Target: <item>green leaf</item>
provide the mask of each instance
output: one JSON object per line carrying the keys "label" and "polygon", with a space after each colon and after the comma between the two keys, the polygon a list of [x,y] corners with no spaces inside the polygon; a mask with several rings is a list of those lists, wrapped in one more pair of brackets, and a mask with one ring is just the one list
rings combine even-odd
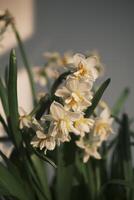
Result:
{"label": "green leaf", "polygon": [[46,172],[46,168],[44,164],[41,159],[40,159],[35,154],[31,156],[31,158],[37,173],[37,175],[39,178],[42,188],[42,190],[44,194],[47,198],[49,200],[51,200],[51,194],[49,188],[47,177]]}
{"label": "green leaf", "polygon": [[[132,160],[132,155],[130,141],[131,143],[131,133],[129,127],[129,120],[127,115],[125,113],[122,118],[121,123],[119,129],[118,135],[116,141],[117,139],[116,145],[113,150],[111,157],[111,166],[112,166],[110,170],[111,170],[111,179],[114,178],[119,178],[123,179],[127,182],[133,183],[134,179],[133,169]],[[126,198],[131,200],[131,199],[133,200],[134,195],[133,191],[129,191],[129,189],[127,189],[126,192]]]}
{"label": "green leaf", "polygon": [[6,133],[10,136],[9,130],[7,125],[3,117],[0,115],[0,121],[3,126],[4,129]]}
{"label": "green leaf", "polygon": [[4,160],[9,171],[10,173],[11,171],[11,174],[15,177],[16,177],[17,180],[21,183],[22,183],[21,179],[20,174],[17,168],[10,160],[11,159],[9,159],[4,155],[2,151],[0,151],[0,155],[3,159]]}
{"label": "green leaf", "polygon": [[34,154],[40,158],[42,160],[49,163],[50,164],[55,168],[57,168],[57,167],[54,162],[45,155],[44,156],[44,151],[42,151],[38,149],[33,148],[31,144],[30,146],[30,141],[31,141],[30,137],[27,136],[30,136],[26,130],[25,129],[25,133],[24,131],[22,132],[23,136],[23,139],[25,142],[26,147],[30,154]]}
{"label": "green leaf", "polygon": [[0,184],[4,190],[3,192],[2,190],[2,196],[5,190],[5,194],[6,196],[7,192],[11,195],[19,199],[20,200],[29,200],[29,198],[25,191],[24,190],[23,185],[19,183],[21,182],[17,181],[19,180],[15,178],[12,173],[10,173],[6,167],[4,167],[0,162]]}
{"label": "green leaf", "polygon": [[95,175],[92,164],[92,162],[90,159],[89,162],[87,164],[83,163],[82,159],[81,159],[79,154],[77,152],[76,159],[76,169],[77,169],[79,174],[82,175],[82,176],[84,180],[85,188],[86,186],[87,190],[88,199],[95,199],[96,193],[95,177]]}
{"label": "green leaf", "polygon": [[43,152],[40,152],[35,149],[33,149],[33,151],[38,157],[46,162],[47,162],[55,168],[57,168],[57,165],[50,159],[46,156],[45,156]]}
{"label": "green leaf", "polygon": [[[132,159],[132,155],[130,143],[130,138],[129,123],[128,116],[125,114],[124,113],[122,120],[122,124],[121,131],[119,136],[120,142],[120,149],[122,153],[122,158],[123,158],[122,162],[123,162],[124,177],[127,182],[133,182],[134,178],[133,172]],[[129,197],[131,196],[133,196],[134,198],[134,193],[130,192],[131,191],[127,190],[127,198],[128,196],[130,200],[131,199],[134,199]]]}
{"label": "green leaf", "polygon": [[110,180],[102,186],[102,190],[103,190],[109,185],[118,185],[128,188],[134,189],[134,187],[132,183],[130,182],[126,182],[125,180],[117,179],[112,179],[114,180]]}
{"label": "green leaf", "polygon": [[[29,157],[28,161],[26,163],[26,171],[27,169],[29,176],[30,174],[29,179],[30,183],[32,187],[29,188],[27,187],[28,192],[35,194],[33,192],[37,193],[36,194],[36,199],[38,196],[38,199],[43,200],[48,200],[48,199],[43,188],[42,187],[41,183],[39,179],[36,167],[33,162],[31,157]],[[42,173],[42,172],[43,171],[39,172]],[[28,183],[27,183],[28,185],[30,184]],[[31,192],[30,190],[31,188]],[[43,180],[43,177],[42,178]],[[33,200],[33,197],[32,198]]]}
{"label": "green leaf", "polygon": [[9,77],[9,73],[8,69],[9,69],[7,65],[5,68],[4,78],[6,87],[8,84],[8,77],[9,79],[8,75]]}
{"label": "green leaf", "polygon": [[57,148],[57,164],[58,168],[57,166],[56,177],[56,196],[58,200],[64,200],[62,199],[66,200],[70,199],[71,195],[71,191],[73,182],[74,166],[73,163],[67,166],[65,166],[64,160],[63,156],[64,156],[62,151],[61,148]]}
{"label": "green leaf", "polygon": [[10,54],[9,71],[8,89],[8,96],[9,112],[9,122],[11,127],[12,133],[13,138],[16,146],[19,147],[21,140],[21,135],[19,131],[18,130],[19,126],[19,122],[18,107],[17,90],[17,64],[16,55],[14,50],[12,50]]}
{"label": "green leaf", "polygon": [[68,72],[65,72],[58,77],[53,84],[53,85],[51,89],[51,95],[52,97],[55,93],[60,84],[65,80],[68,75],[72,73],[71,71],[66,71]]}
{"label": "green leaf", "polygon": [[46,110],[47,109],[49,108],[50,104],[51,103],[50,98],[48,94],[45,95],[45,96],[41,98],[39,102],[32,112],[31,114],[34,114],[35,112],[36,119],[39,120],[42,116]]}
{"label": "green leaf", "polygon": [[6,115],[7,117],[9,114],[8,101],[7,97],[7,93],[3,83],[0,77],[0,96],[2,103],[3,108]]}
{"label": "green leaf", "polygon": [[114,116],[118,116],[126,101],[127,100],[130,93],[130,92],[129,88],[125,88],[122,92],[120,96],[113,107],[112,112],[112,113]]}
{"label": "green leaf", "polygon": [[76,147],[75,140],[76,142],[77,137],[76,137],[72,135],[71,140],[72,141],[64,143],[62,151],[63,151],[63,161],[65,166],[67,166],[73,164],[75,161]]}
{"label": "green leaf", "polygon": [[90,116],[93,112],[100,100],[104,92],[108,86],[110,82],[110,79],[107,79],[100,87],[95,94],[92,101],[92,105],[90,107],[89,106],[85,112],[85,117],[90,117]]}
{"label": "green leaf", "polygon": [[19,33],[15,25],[15,23],[11,23],[11,26],[14,33],[17,41],[18,43],[19,48],[22,58],[22,60],[27,71],[29,79],[30,84],[33,97],[34,102],[35,104],[37,103],[36,100],[36,96],[34,83],[32,71],[29,64],[27,56],[25,51],[24,46]]}
{"label": "green leaf", "polygon": [[4,196],[2,195],[6,196],[10,196],[9,192],[4,188],[3,189],[3,185],[0,184],[0,196]]}

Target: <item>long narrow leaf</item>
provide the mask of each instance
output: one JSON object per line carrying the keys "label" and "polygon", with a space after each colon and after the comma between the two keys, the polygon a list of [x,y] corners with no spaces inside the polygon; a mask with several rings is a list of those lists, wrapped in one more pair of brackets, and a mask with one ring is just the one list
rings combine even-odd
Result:
{"label": "long narrow leaf", "polygon": [[0,155],[5,162],[6,165],[9,171],[9,173],[10,171],[12,175],[13,173],[14,177],[16,177],[17,180],[21,182],[21,179],[20,174],[17,168],[10,160],[11,159],[9,159],[4,155],[2,151],[0,151]]}
{"label": "long narrow leaf", "polygon": [[64,80],[65,80],[68,75],[71,74],[71,71],[66,71],[68,72],[65,72],[59,76],[53,84],[53,85],[51,89],[51,95],[53,96],[55,93],[58,87],[63,81]]}
{"label": "long narrow leaf", "polygon": [[9,130],[7,125],[3,117],[0,115],[0,121],[6,133],[10,136]]}
{"label": "long narrow leaf", "polygon": [[119,114],[127,99],[130,93],[130,90],[127,88],[125,88],[122,92],[120,96],[117,101],[113,107],[112,112],[113,115],[118,116],[118,114]]}
{"label": "long narrow leaf", "polygon": [[36,96],[34,84],[33,76],[28,60],[24,47],[24,46],[19,33],[14,23],[11,24],[12,28],[12,29],[15,35],[16,39],[17,40],[20,51],[24,65],[27,71],[28,75],[31,88],[34,101],[35,105],[36,103]]}
{"label": "long narrow leaf", "polygon": [[19,147],[21,140],[21,135],[19,134],[18,127],[19,122],[18,107],[17,90],[17,64],[16,55],[14,50],[12,50],[10,54],[9,70],[9,74],[8,89],[8,95],[9,111],[9,119],[13,135],[15,143],[16,143],[17,147]]}
{"label": "long narrow leaf", "polygon": [[7,97],[6,90],[2,81],[0,77],[0,97],[4,111],[7,117],[9,113],[8,105],[8,102]]}
{"label": "long narrow leaf", "polygon": [[49,188],[48,182],[46,174],[46,168],[44,164],[41,159],[39,159],[36,155],[32,155],[32,161],[36,170],[38,176],[43,190],[43,192],[47,198],[49,200],[51,200],[51,194]]}
{"label": "long narrow leaf", "polygon": [[[74,166],[75,165],[71,164],[67,166],[66,167],[64,162],[63,155],[63,151],[62,153],[61,149],[57,149],[57,158],[58,156],[57,162],[58,168],[57,166],[56,179],[56,196],[58,200],[64,200],[62,199],[66,200],[70,199],[72,186],[73,180]],[[66,189],[66,193],[65,191]]]}
{"label": "long narrow leaf", "polygon": [[7,167],[4,167],[0,162],[0,184],[2,187],[6,192],[7,194],[7,191],[10,195],[15,197],[19,199],[20,200],[29,200],[29,198],[27,194],[26,194],[24,189],[23,186],[24,185],[21,185],[19,181],[8,171],[9,170],[5,168]]}
{"label": "long narrow leaf", "polygon": [[110,79],[107,79],[100,87],[95,94],[93,100],[92,101],[92,105],[90,107],[89,106],[85,112],[85,116],[87,117],[91,117],[90,116],[93,112],[100,100],[104,92],[108,86],[110,82]]}

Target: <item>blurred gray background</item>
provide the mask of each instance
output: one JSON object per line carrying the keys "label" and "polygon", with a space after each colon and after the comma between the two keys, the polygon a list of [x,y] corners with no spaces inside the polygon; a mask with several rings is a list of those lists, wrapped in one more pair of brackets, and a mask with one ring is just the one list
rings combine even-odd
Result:
{"label": "blurred gray background", "polygon": [[[124,87],[130,87],[131,93],[129,98],[124,108],[124,112],[128,112],[130,116],[134,116],[134,40],[134,1],[130,0],[64,0],[34,0],[20,1],[11,0],[15,8],[19,3],[23,3],[25,6],[25,12],[32,12],[33,22],[33,33],[26,39],[24,38],[25,47],[32,65],[41,65],[45,62],[41,54],[45,51],[58,51],[63,52],[69,50],[82,53],[88,50],[97,50],[101,56],[106,69],[106,75],[102,81],[108,77],[111,77],[111,84],[105,94],[105,99],[110,103],[111,107],[120,94]],[[6,64],[9,53],[9,49],[0,56],[0,69],[1,75]],[[30,26],[23,24],[23,16],[20,24],[26,31]],[[31,3],[32,11],[27,10],[27,2]],[[23,68],[23,66],[20,60],[18,65]],[[23,14],[23,7],[20,6],[19,8]],[[10,8],[7,0],[7,8]],[[23,99],[23,90],[21,96]],[[0,0],[0,3],[5,1]]]}

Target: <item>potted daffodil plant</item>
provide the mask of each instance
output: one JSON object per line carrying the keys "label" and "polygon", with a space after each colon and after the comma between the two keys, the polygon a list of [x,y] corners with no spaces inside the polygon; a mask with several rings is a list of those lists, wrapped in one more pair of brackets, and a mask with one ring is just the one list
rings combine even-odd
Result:
{"label": "potted daffodil plant", "polygon": [[[134,179],[134,169],[132,163],[132,149],[134,133],[131,128],[132,121],[126,113],[121,113],[122,108],[129,94],[129,89],[125,88],[112,109],[103,99],[103,94],[110,83],[110,78],[106,78],[104,82],[99,85],[97,81],[104,73],[104,68],[99,56],[96,52],[81,54],[82,53],[66,52],[64,55],[57,52],[48,52],[44,53],[44,65],[31,68],[20,36],[15,23],[14,19],[8,10],[1,13],[0,18],[2,25],[0,32],[3,36],[9,25],[15,35],[23,62],[28,74],[33,100],[33,108],[30,113],[18,106],[17,81],[17,62],[16,53],[14,49],[10,53],[8,65],[5,69],[5,76],[0,78],[0,97],[5,115],[0,114],[0,123],[6,135],[0,137],[0,143],[6,144],[6,148],[12,147],[8,156],[0,149],[1,162],[0,163],[0,200],[52,200],[111,200],[134,200],[134,195],[133,187]],[[40,92],[36,92],[36,85],[40,87]],[[115,123],[116,128],[112,128]]]}

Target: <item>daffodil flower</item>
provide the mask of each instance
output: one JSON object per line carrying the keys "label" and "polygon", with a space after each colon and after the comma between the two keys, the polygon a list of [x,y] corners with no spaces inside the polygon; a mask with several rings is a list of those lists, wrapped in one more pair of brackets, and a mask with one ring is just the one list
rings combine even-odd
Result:
{"label": "daffodil flower", "polygon": [[59,52],[46,52],[44,53],[43,54],[43,55],[45,59],[45,61],[46,59],[48,63],[53,62],[53,63],[57,63],[57,60],[61,59],[59,58],[61,57]]}
{"label": "daffodil flower", "polygon": [[85,163],[91,158],[89,157],[93,157],[97,159],[101,159],[101,157],[98,151],[98,141],[94,140],[91,139],[91,142],[90,139],[87,139],[80,137],[80,138],[77,142],[76,140],[76,145],[79,147],[84,150],[83,162]]}
{"label": "daffodil flower", "polygon": [[44,53],[44,55],[45,59],[47,59],[49,65],[51,63],[52,65],[52,63],[56,65],[57,66],[62,67],[66,67],[66,65],[73,63],[73,56],[72,52],[65,52],[62,57],[62,55],[61,55],[57,52],[48,52]]}
{"label": "daffodil flower", "polygon": [[95,135],[97,135],[101,138],[100,139],[101,142],[107,140],[107,139],[109,135],[109,134],[113,133],[112,127],[113,119],[111,116],[111,115],[110,111],[108,107],[105,107],[102,112],[101,112],[99,117],[95,120],[93,131],[94,136]]}
{"label": "daffodil flower", "polygon": [[84,118],[84,116],[81,117],[81,118],[75,121],[74,126],[79,132],[78,136],[79,135],[82,137],[86,136],[85,135],[85,133],[89,133],[91,129],[92,129],[94,124],[94,120],[90,118]]}
{"label": "daffodil flower", "polygon": [[37,132],[36,130],[36,135],[34,137],[31,142],[31,145],[36,148],[40,148],[38,149],[43,150],[45,147],[45,153],[46,155],[46,151],[49,150],[54,150],[54,149],[56,145],[55,137],[54,137],[49,134],[45,134],[43,131],[39,130]]}
{"label": "daffodil flower", "polygon": [[29,114],[28,116],[27,114],[24,110],[24,109],[20,107],[19,110],[19,116],[20,114],[19,119],[19,125],[20,129],[24,129],[22,128],[26,127],[30,128],[32,125],[32,118]]}
{"label": "daffodil flower", "polygon": [[63,98],[65,102],[65,106],[67,110],[73,109],[71,110],[75,111],[82,111],[87,108],[87,107],[91,105],[92,94],[91,89],[92,85],[91,87],[90,83],[81,81],[77,79],[71,77],[66,80],[65,86],[62,87],[57,90],[55,94],[56,96],[61,97]]}
{"label": "daffodil flower", "polygon": [[33,72],[34,80],[35,82],[42,86],[45,86],[47,83],[47,81],[44,68],[39,66],[37,66],[33,68]]}
{"label": "daffodil flower", "polygon": [[74,65],[76,69],[76,71],[73,75],[79,78],[80,78],[90,81],[94,82],[98,77],[99,75],[97,68],[98,64],[99,64],[99,60],[97,56],[91,56],[87,58],[85,58],[85,56],[81,54],[75,54],[74,57]]}
{"label": "daffodil flower", "polygon": [[71,138],[70,137],[69,132],[73,132],[77,134],[78,134],[78,132],[76,128],[74,126],[74,122],[80,118],[81,116],[81,114],[76,112],[67,111],[61,104],[55,101],[51,104],[50,109],[50,115],[44,117],[48,118],[46,119],[51,121],[49,133],[50,131],[51,135],[51,136],[55,137],[57,141],[58,144],[60,144],[60,142],[65,142],[70,141]]}

